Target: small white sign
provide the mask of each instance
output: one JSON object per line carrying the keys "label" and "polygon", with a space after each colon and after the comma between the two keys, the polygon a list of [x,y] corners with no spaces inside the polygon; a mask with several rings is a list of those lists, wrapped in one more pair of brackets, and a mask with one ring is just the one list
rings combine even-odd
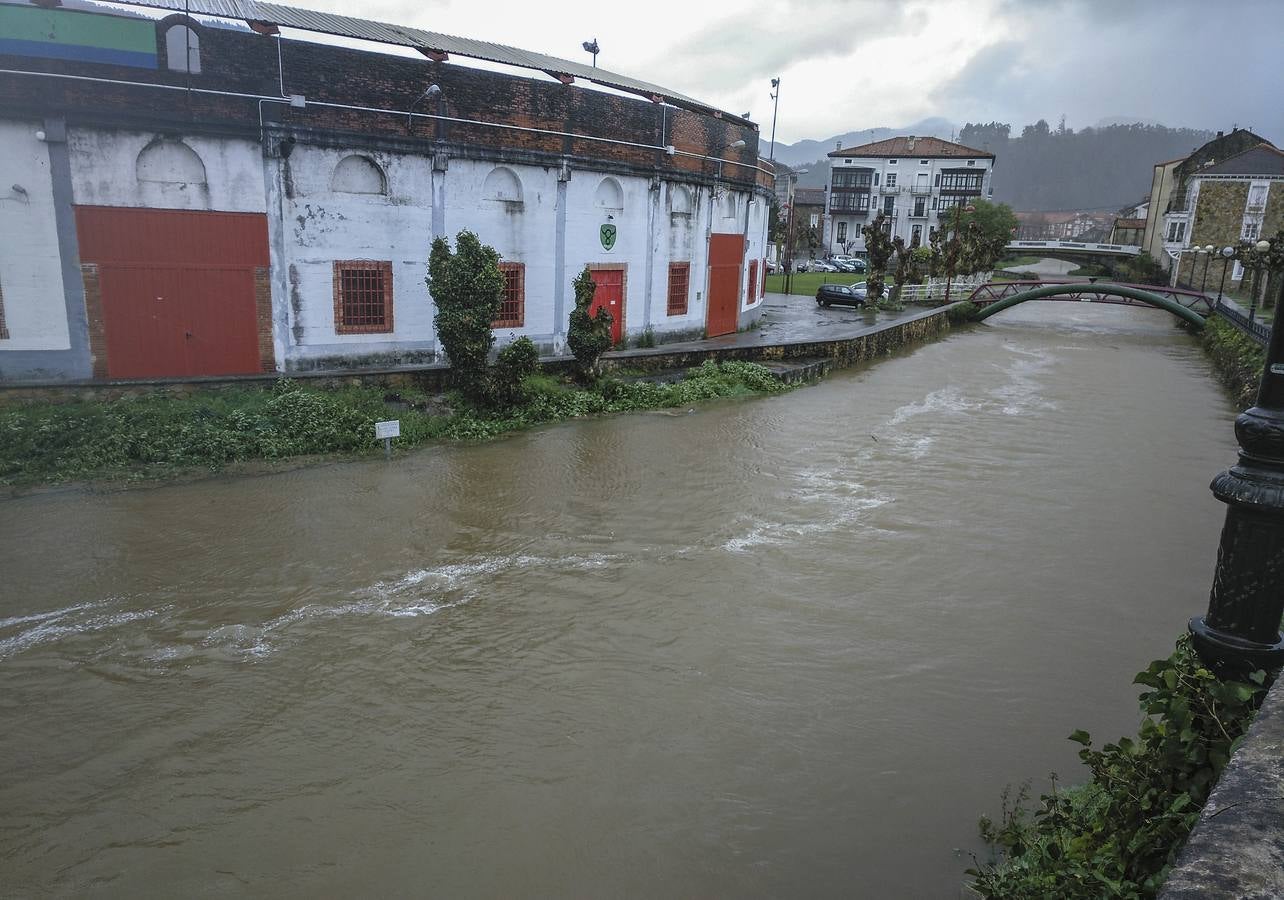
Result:
{"label": "small white sign", "polygon": [[1270,367],[1271,374],[1284,375],[1284,364],[1278,363],[1273,363]]}
{"label": "small white sign", "polygon": [[384,421],[376,422],[374,426],[375,430],[375,437],[380,440],[387,439],[396,438],[400,436],[400,420]]}

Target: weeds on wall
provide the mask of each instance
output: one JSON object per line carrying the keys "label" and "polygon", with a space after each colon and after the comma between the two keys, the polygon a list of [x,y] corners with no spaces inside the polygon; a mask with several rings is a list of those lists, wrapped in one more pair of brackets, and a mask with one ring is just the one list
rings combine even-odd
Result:
{"label": "weeds on wall", "polygon": [[1026,807],[1028,784],[1013,796],[1005,791],[999,821],[982,818],[979,831],[993,852],[991,858],[967,870],[977,893],[990,898],[1083,898],[1156,896],[1208,797],[1265,696],[1269,683],[1267,672],[1257,671],[1245,681],[1222,681],[1204,666],[1185,635],[1169,658],[1153,662],[1133,680],[1148,689],[1139,696],[1144,717],[1139,735],[1095,748],[1088,732],[1076,731],[1068,739],[1082,745],[1079,755],[1091,777],[1086,785],[1059,791],[1056,778],[1033,812]]}
{"label": "weeds on wall", "polygon": [[1245,409],[1253,405],[1264,369],[1264,352],[1262,346],[1222,318],[1214,315],[1207,318],[1205,326],[1201,333],[1201,339],[1204,349],[1208,353],[1221,380],[1231,392],[1239,408]]}

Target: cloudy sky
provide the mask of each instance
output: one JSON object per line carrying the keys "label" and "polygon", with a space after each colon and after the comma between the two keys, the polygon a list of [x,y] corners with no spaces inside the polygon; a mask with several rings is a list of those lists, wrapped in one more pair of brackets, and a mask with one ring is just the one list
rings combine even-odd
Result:
{"label": "cloudy sky", "polygon": [[704,0],[651,0],[642,4],[581,0],[547,3],[507,0],[363,0],[358,10],[350,0],[285,0],[294,4],[500,42],[587,62],[580,42],[596,36],[602,49],[598,62],[606,68],[660,84],[736,113],[749,110],[767,135],[771,123],[770,77],[782,77],[777,139],[786,143],[878,126],[896,127],[937,115],[955,122],[1001,120],[1019,128],[1043,116],[1054,124],[1063,113],[1072,129],[1117,117],[1212,129],[1248,126],[1278,143],[1284,141],[1284,74],[1280,54],[1284,33],[1284,0],[885,0]]}

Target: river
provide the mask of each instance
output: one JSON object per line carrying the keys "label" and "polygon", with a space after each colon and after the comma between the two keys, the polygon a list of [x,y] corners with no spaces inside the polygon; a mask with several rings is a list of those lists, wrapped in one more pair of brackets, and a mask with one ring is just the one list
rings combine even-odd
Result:
{"label": "river", "polygon": [[782,396],[549,426],[486,445],[430,448],[386,464],[382,459],[110,493],[50,492],[0,503],[0,894],[137,896],[740,897],[957,897],[981,812],[996,813],[1002,787],[1031,777],[1037,795],[1051,770],[1080,781],[1072,729],[1110,740],[1137,728],[1135,672],[1169,650],[1190,616],[1205,610],[1223,511],[1206,486],[1234,457],[1233,410],[1196,343],[1156,310],[1033,302],[948,337]]}

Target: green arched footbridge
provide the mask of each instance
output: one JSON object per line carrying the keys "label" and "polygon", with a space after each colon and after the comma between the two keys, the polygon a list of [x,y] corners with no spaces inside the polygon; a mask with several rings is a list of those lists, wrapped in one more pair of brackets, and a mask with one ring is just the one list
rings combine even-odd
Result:
{"label": "green arched footbridge", "polygon": [[1052,297],[1087,293],[1123,298],[1147,304],[1170,312],[1188,322],[1198,330],[1203,328],[1205,321],[1203,316],[1165,296],[1130,285],[1099,282],[1087,283],[1061,283],[1022,291],[987,304],[980,310],[975,320],[980,321],[1011,307],[1030,300]]}

